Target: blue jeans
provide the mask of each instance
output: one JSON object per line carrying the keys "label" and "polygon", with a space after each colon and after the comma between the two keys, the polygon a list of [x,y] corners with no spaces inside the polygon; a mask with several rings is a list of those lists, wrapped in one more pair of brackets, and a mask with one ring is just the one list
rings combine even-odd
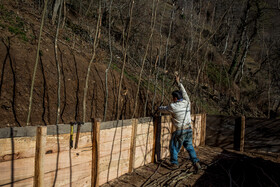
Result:
{"label": "blue jeans", "polygon": [[196,155],[196,153],[193,147],[192,142],[192,130],[190,129],[186,130],[178,130],[172,133],[172,135],[169,146],[170,154],[170,162],[174,164],[178,164],[178,154],[182,146],[182,144],[187,151],[188,151],[190,158],[190,159],[192,162],[194,164],[199,161],[199,160]]}

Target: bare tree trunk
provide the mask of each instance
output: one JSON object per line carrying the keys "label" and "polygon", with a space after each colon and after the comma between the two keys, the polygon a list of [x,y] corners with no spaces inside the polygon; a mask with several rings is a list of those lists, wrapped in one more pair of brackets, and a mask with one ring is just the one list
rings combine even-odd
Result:
{"label": "bare tree trunk", "polygon": [[148,51],[150,43],[151,40],[153,35],[156,19],[156,14],[159,0],[157,0],[157,4],[155,8],[155,12],[152,19],[151,31],[150,36],[147,43],[145,52],[142,62],[142,64],[139,77],[137,89],[135,100],[134,109],[133,113],[132,118],[134,118],[137,108],[138,102],[138,96],[140,88],[140,86],[142,75],[144,68],[145,63]]}
{"label": "bare tree trunk", "polygon": [[123,30],[123,47],[124,51],[123,56],[123,64],[121,73],[120,78],[119,86],[118,90],[117,105],[117,120],[119,120],[119,116],[120,116],[119,112],[120,102],[120,96],[122,87],[122,83],[123,79],[124,71],[126,63],[127,54],[128,44],[130,32],[132,20],[132,16],[134,4],[134,0],[131,0],[130,4],[131,3],[129,11],[129,20],[127,34],[125,43],[124,41],[124,33],[125,27]]}
{"label": "bare tree trunk", "polygon": [[59,122],[60,112],[60,96],[61,82],[60,69],[60,65],[57,52],[57,48],[58,48],[57,44],[59,32],[60,23],[62,8],[62,3],[63,3],[62,1],[59,7],[59,14],[57,24],[56,34],[54,43],[54,47],[55,59],[57,66],[57,81],[58,85],[57,90],[57,113],[56,124],[60,123]]}
{"label": "bare tree trunk", "polygon": [[61,4],[61,0],[55,0],[54,4],[55,2],[52,15],[52,24],[54,24],[57,16],[57,14],[62,3]]}
{"label": "bare tree trunk", "polygon": [[[160,44],[158,52],[157,60],[156,61],[158,60],[158,64],[159,64],[157,67],[160,65],[161,61],[161,57],[162,43],[162,23],[166,8],[166,3],[164,4],[164,8],[161,18],[159,31],[160,39]],[[154,105],[156,96],[158,81],[159,68],[157,68],[155,67],[156,74],[155,78],[154,89],[154,93],[152,103],[152,113],[154,113]]]}
{"label": "bare tree trunk", "polygon": [[63,0],[63,11],[64,9],[63,17],[62,28],[64,28],[66,20],[67,9],[66,8],[66,0]]}
{"label": "bare tree trunk", "polygon": [[84,90],[83,105],[83,121],[85,124],[86,118],[86,105],[87,97],[88,85],[89,77],[91,69],[91,67],[92,63],[95,58],[96,54],[96,49],[98,45],[98,42],[100,30],[99,28],[101,21],[101,0],[99,0],[98,17],[97,23],[96,24],[96,28],[95,37],[93,45],[93,54],[91,59],[89,63],[86,77]]}
{"label": "bare tree trunk", "polygon": [[[229,33],[230,29],[227,34],[226,40],[225,43],[224,49],[222,53],[224,55],[227,49],[228,45],[228,43],[230,32]],[[229,22],[229,18],[227,21],[227,25],[229,26],[230,25]]]}
{"label": "bare tree trunk", "polygon": [[243,74],[243,70],[245,62],[247,55],[250,45],[251,41],[248,39],[247,39],[245,48],[242,55],[240,62],[234,77],[234,82],[236,82],[240,72],[241,72],[241,76],[238,82],[240,82],[242,78]]}
{"label": "bare tree trunk", "polygon": [[[268,92],[268,113],[267,117],[269,120],[270,116],[271,104],[271,81],[272,83],[271,78],[271,73],[270,60],[268,60],[268,77],[269,75],[268,79],[269,77]],[[267,49],[267,55],[269,59],[269,49]]]}
{"label": "bare tree trunk", "polygon": [[168,36],[166,42],[165,56],[164,67],[164,74],[162,84],[162,94],[161,103],[163,102],[165,95],[164,96],[165,92],[164,93],[165,89],[165,82],[166,68],[167,64],[168,52],[169,38],[170,40],[172,25],[173,25],[174,13],[175,9],[174,6],[171,14],[171,20],[170,22]]}
{"label": "bare tree trunk", "polygon": [[108,100],[108,74],[112,61],[113,56],[112,52],[112,48],[111,31],[111,19],[112,15],[111,14],[112,10],[112,6],[113,0],[110,1],[109,10],[109,20],[108,37],[108,42],[110,54],[110,60],[107,68],[105,72],[105,99],[104,114],[103,121],[106,121],[107,110]]}
{"label": "bare tree trunk", "polygon": [[29,106],[28,114],[27,119],[27,127],[30,123],[30,118],[32,106],[32,101],[33,95],[34,85],[36,74],[39,58],[40,49],[40,45],[42,33],[44,23],[45,15],[47,8],[48,0],[45,0],[44,8],[43,10],[41,23],[39,36],[37,49],[36,58],[33,74],[31,87],[30,91]]}
{"label": "bare tree trunk", "polygon": [[244,19],[241,24],[241,32],[240,36],[235,52],[230,68],[228,72],[231,75],[231,77],[234,72],[235,68],[237,64],[237,60],[239,56],[241,48],[242,45],[245,32],[246,32],[248,19],[250,7],[251,7],[249,0],[247,2],[246,11],[245,9]]}

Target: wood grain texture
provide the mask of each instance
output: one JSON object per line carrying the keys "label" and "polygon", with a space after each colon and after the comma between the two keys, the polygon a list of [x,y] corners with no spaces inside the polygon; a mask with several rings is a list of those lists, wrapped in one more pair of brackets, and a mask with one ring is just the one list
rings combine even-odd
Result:
{"label": "wood grain texture", "polygon": [[[14,181],[17,181],[29,178],[34,176],[34,170],[35,158],[33,157],[29,158],[19,159],[12,161],[8,161],[2,162],[0,164],[0,169],[1,173],[0,178],[0,185],[1,185],[13,182],[12,181],[12,174],[14,175],[13,178]],[[13,161],[13,172],[11,166]]]}
{"label": "wood grain texture", "polygon": [[[14,159],[20,159],[24,158],[33,157],[35,156],[35,149],[36,141],[36,137],[23,137],[21,138],[15,138],[11,139],[11,138],[0,139],[0,162],[8,161]],[[14,155],[13,157],[11,156]]]}
{"label": "wood grain texture", "polygon": [[[90,162],[84,162],[81,164],[70,167],[63,168],[56,171],[52,171],[47,173],[45,173],[44,183],[45,181],[46,186],[59,186],[68,185],[68,187],[70,183],[77,181],[86,177],[91,177],[91,167],[92,163]],[[57,176],[57,178],[54,177]]]}
{"label": "wood grain texture", "polygon": [[132,126],[126,126],[122,127],[119,127],[112,129],[101,130],[100,133],[100,143],[102,144],[108,142],[112,142],[120,140],[129,139],[130,139],[131,135]]}
{"label": "wood grain texture", "polygon": [[200,142],[200,146],[205,146],[206,134],[206,115],[205,113],[201,115],[201,133]]}

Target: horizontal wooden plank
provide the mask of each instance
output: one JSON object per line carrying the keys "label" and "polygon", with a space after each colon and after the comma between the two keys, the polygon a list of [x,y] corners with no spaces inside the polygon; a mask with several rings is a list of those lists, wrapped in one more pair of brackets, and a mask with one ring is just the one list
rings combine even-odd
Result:
{"label": "horizontal wooden plank", "polygon": [[[54,171],[57,169],[61,169],[65,168],[70,167],[70,159],[71,161],[71,165],[73,166],[78,165],[85,162],[90,162],[91,160],[91,148],[81,148],[77,149],[71,149],[71,154],[67,151],[59,152],[59,157],[57,153],[46,154],[45,157],[45,172],[49,172]],[[34,175],[34,157],[29,158],[19,159],[13,161],[13,164],[14,168],[13,170],[14,174],[14,180],[20,180],[31,177]],[[0,163],[0,170],[2,174],[0,176],[0,184],[3,184],[11,182],[11,178],[12,170],[11,172],[12,161],[6,161]],[[57,160],[58,158],[58,162],[57,164]]]}
{"label": "horizontal wooden plank", "polygon": [[128,168],[129,168],[128,164],[124,163],[119,166],[121,167],[116,167],[112,168],[108,171],[109,170],[105,170],[99,173],[99,185],[101,185],[109,181],[121,176],[122,175],[128,172]]}
{"label": "horizontal wooden plank", "polygon": [[61,186],[70,184],[73,181],[77,181],[84,178],[91,176],[91,162],[84,162],[82,163],[74,166],[61,169],[60,169],[57,171],[53,171],[46,173],[45,172],[45,176],[44,180],[45,186]]}
{"label": "horizontal wooden plank", "polygon": [[153,141],[153,138],[154,134],[152,133],[148,134],[144,134],[138,135],[136,137],[136,146],[139,145],[145,144],[149,143]]}
{"label": "horizontal wooden plank", "polygon": [[114,142],[110,142],[102,143],[100,147],[100,157],[103,157],[108,156],[112,154],[114,154],[128,150],[129,150],[131,142],[130,139],[124,139],[122,140],[115,140]]}
{"label": "horizontal wooden plank", "polygon": [[76,186],[89,187],[91,186],[91,176],[87,176],[89,177],[86,177],[79,179],[75,181],[72,180],[71,184],[70,182],[67,184],[59,186],[61,187],[67,187],[71,186],[76,187]]}
{"label": "horizontal wooden plank", "polygon": [[135,168],[137,168],[146,164],[150,163],[152,160],[152,150],[150,149],[151,150],[147,150],[147,152],[144,152],[143,154],[139,154],[135,157],[135,161],[134,165],[135,163]]}
{"label": "horizontal wooden plank", "polygon": [[153,133],[153,128],[154,130],[153,123],[144,123],[142,124],[138,124],[137,127],[137,135],[151,133]]}
{"label": "horizontal wooden plank", "polygon": [[[85,162],[91,162],[92,156],[92,149],[90,148],[80,148],[78,149],[71,149],[70,152],[68,151],[59,152],[59,156],[57,153],[47,154],[45,156],[45,173],[52,172],[50,171],[54,171],[57,169],[61,169],[66,168],[71,166],[69,165],[75,166],[81,164]],[[57,161],[58,158],[58,163]]]}
{"label": "horizontal wooden plank", "polygon": [[117,167],[121,164],[127,164],[128,166],[129,158],[129,150],[127,150],[120,153],[112,154],[112,155],[100,158],[100,163],[99,161],[100,166],[100,168],[99,166],[100,171],[109,170],[107,169]]}
{"label": "horizontal wooden plank", "polygon": [[[18,138],[14,138],[12,139],[8,138],[4,139],[0,139],[0,162],[7,161],[14,159],[19,159],[23,158],[34,157],[35,155],[35,147],[36,141],[35,137],[22,137]],[[14,157],[11,156],[14,155]]]}
{"label": "horizontal wooden plank", "polygon": [[[12,160],[12,152],[14,156],[14,159],[19,159],[33,157],[35,156],[35,137],[21,137],[19,138],[15,138],[14,137],[13,142],[9,138],[5,139],[0,139],[0,162]],[[63,134],[58,136],[54,135],[50,135],[46,137],[46,153],[56,153],[58,150],[63,151],[67,151],[69,150],[69,146],[70,134]],[[79,148],[89,147],[92,145],[91,138],[91,133],[80,133],[79,144]],[[75,134],[74,134],[74,140],[75,138]],[[59,148],[58,146],[59,143]]]}
{"label": "horizontal wooden plank", "polygon": [[[46,153],[55,153],[59,150],[58,149],[61,151],[69,151],[70,143],[69,144],[70,138],[70,134],[62,134],[60,135],[48,135],[46,141],[47,141],[46,146]],[[86,132],[88,133],[80,133],[79,142],[78,146],[81,148],[91,147],[92,145],[92,137],[90,132]],[[73,138],[75,142],[76,134],[76,133],[75,132]],[[59,144],[59,148],[58,146]]]}
{"label": "horizontal wooden plank", "polygon": [[[0,185],[12,182],[12,172],[13,174],[13,180],[16,181],[32,177],[34,176],[34,157],[30,158],[18,159],[13,161],[9,161],[1,162],[0,165],[0,169],[1,173],[0,178]],[[12,168],[13,165],[13,170]]]}
{"label": "horizontal wooden plank", "polygon": [[117,140],[130,139],[131,137],[131,132],[132,126],[126,126],[124,127],[119,127],[114,129],[110,129],[102,130],[100,132],[100,144],[102,145],[103,143],[117,141]]}
{"label": "horizontal wooden plank", "polygon": [[34,182],[34,177],[30,177],[30,178],[20,180],[16,181],[15,181],[12,183],[5,184],[3,185],[2,183],[1,187],[12,187],[10,186],[17,187],[28,187],[33,186]]}

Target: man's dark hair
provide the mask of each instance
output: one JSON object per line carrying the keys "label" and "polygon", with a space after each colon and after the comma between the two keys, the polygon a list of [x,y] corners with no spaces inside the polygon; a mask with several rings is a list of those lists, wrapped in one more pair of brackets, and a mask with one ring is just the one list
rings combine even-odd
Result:
{"label": "man's dark hair", "polygon": [[172,96],[178,99],[183,99],[182,94],[183,93],[179,90],[174,91],[172,92]]}

